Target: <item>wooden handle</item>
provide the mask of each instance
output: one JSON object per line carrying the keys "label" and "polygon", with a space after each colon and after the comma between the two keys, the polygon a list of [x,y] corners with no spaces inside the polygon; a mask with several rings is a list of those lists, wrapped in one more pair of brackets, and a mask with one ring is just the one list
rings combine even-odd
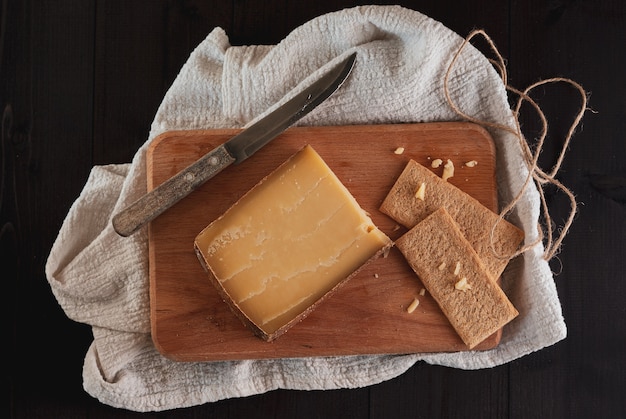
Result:
{"label": "wooden handle", "polygon": [[112,224],[115,231],[120,235],[124,237],[130,236],[144,225],[157,217],[218,173],[226,167],[235,162],[235,158],[230,155],[222,144],[201,158],[136,201],[113,217]]}

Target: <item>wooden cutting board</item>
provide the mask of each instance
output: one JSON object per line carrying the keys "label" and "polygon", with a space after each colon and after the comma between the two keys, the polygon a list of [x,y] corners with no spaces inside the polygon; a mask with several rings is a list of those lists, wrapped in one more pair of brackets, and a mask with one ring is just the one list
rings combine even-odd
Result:
{"label": "wooden cutting board", "polygon": [[[306,144],[311,144],[371,216],[376,225],[394,240],[406,231],[377,209],[408,161],[412,159],[429,167],[434,158],[451,159],[456,167],[455,174],[449,181],[467,192],[491,209],[496,209],[495,148],[488,133],[476,125],[465,123],[416,124],[291,128],[240,165],[230,166],[150,224],[149,234],[150,289],[152,337],[159,352],[172,359],[182,361],[197,361],[371,354],[391,354],[466,350],[465,346],[429,294],[419,297],[420,304],[415,312],[407,314],[406,309],[423,286],[396,248],[385,258],[379,258],[370,264],[302,321],[271,344],[256,337],[232,314],[211,283],[196,257],[193,247],[194,238],[207,225],[224,212],[258,182]],[[153,188],[210,150],[236,134],[236,130],[168,132],[155,139],[148,152],[148,189]],[[492,348],[499,343],[499,332],[486,340],[478,349]],[[471,160],[479,162],[474,168],[465,167],[464,163]],[[404,154],[394,154],[397,147],[404,147]],[[432,170],[441,175],[442,167]]]}

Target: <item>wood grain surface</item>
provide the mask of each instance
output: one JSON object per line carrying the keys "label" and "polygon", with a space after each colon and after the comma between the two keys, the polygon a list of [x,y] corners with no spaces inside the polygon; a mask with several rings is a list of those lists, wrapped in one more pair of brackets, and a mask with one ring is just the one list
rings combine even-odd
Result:
{"label": "wood grain surface", "polygon": [[[429,167],[432,158],[451,159],[456,166],[455,175],[449,181],[467,192],[491,209],[496,209],[495,170],[495,149],[489,134],[483,129],[470,123],[431,123],[419,124],[295,128],[290,129],[243,163],[226,169],[151,223],[149,232],[152,336],[157,348],[166,356],[180,361],[255,359],[262,358],[404,353],[465,350],[466,348],[430,295],[420,297],[420,305],[412,315],[405,310],[423,286],[397,249],[392,249],[388,256],[372,262],[322,304],[310,315],[271,344],[256,337],[237,319],[221,299],[202,268],[193,250],[194,237],[207,225],[222,214],[246,192],[306,144],[311,144],[370,215],[376,225],[394,240],[406,230],[377,209],[410,158]],[[148,188],[152,189],[202,155],[234,135],[234,130],[168,132],[156,139],[148,151]],[[496,333],[480,345],[480,349],[491,348],[499,342],[500,333]],[[465,167],[464,163],[471,160],[479,162],[474,168]],[[405,148],[402,154],[393,153],[399,147]],[[442,167],[431,170],[441,175]]]}
{"label": "wood grain surface", "polygon": [[[563,418],[574,419],[626,417],[626,360],[622,348],[626,347],[625,299],[626,245],[626,130],[624,69],[626,65],[626,3],[622,0],[587,1],[573,0],[438,0],[382,0],[379,4],[398,4],[430,16],[464,38],[475,28],[485,29],[506,61],[510,84],[520,90],[541,79],[564,75],[581,83],[590,96],[589,109],[573,139],[557,178],[577,196],[579,212],[558,256],[550,261],[567,329],[566,340],[494,368],[470,371],[419,362],[395,378],[363,388],[309,391],[283,389],[158,413],[139,413],[113,407],[84,391],[82,372],[86,353],[96,350],[92,328],[68,317],[53,295],[45,277],[45,263],[63,220],[84,186],[94,165],[129,163],[148,136],[157,108],[191,53],[215,27],[223,28],[233,46],[279,44],[293,29],[322,14],[373,2],[349,0],[290,2],[283,0],[106,0],[3,0],[0,15],[0,105],[2,109],[0,196],[0,275],[7,289],[2,319],[7,356],[1,417],[37,419],[60,418],[292,418],[475,418],[496,419]],[[579,101],[565,85],[552,85],[535,92],[532,96],[546,112],[550,129],[539,163],[546,171],[552,167]],[[560,223],[568,216],[569,204],[562,194],[548,189],[546,197],[554,220]],[[521,120],[525,136],[532,142],[542,127],[532,111],[522,111]],[[487,57],[494,57],[488,46],[478,40],[475,44]],[[116,375],[102,385],[115,386]],[[167,380],[167,376],[154,376],[154,380]]]}

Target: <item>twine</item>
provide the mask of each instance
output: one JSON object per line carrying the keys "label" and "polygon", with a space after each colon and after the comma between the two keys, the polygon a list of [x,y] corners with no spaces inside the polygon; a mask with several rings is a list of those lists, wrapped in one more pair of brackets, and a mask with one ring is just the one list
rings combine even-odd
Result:
{"label": "twine", "polygon": [[[520,200],[532,181],[536,184],[540,197],[542,214],[546,224],[544,233],[540,222],[537,226],[538,239],[533,242],[520,247],[513,255],[498,255],[492,244],[491,249],[498,257],[507,259],[515,257],[534,247],[545,240],[545,248],[543,256],[545,260],[550,260],[559,252],[561,245],[573,222],[577,209],[577,203],[574,194],[558,180],[556,176],[564,160],[571,139],[587,108],[587,96],[581,85],[570,79],[559,77],[542,80],[531,85],[522,91],[508,85],[505,61],[492,40],[483,30],[474,30],[467,36],[450,63],[444,78],[444,91],[447,102],[456,113],[466,120],[489,128],[506,131],[517,138],[522,149],[524,162],[528,170],[528,174],[521,189],[515,197],[500,211],[499,216],[491,231],[491,238],[493,242],[496,226],[515,206]],[[483,37],[495,55],[496,59],[488,59],[499,73],[503,83],[507,90],[517,95],[518,99],[512,110],[514,118],[514,127],[495,123],[475,118],[462,111],[451,98],[448,85],[451,72],[461,53],[467,46],[473,38],[479,35]],[[538,159],[544,145],[548,130],[548,122],[541,108],[530,96],[531,91],[539,87],[551,83],[565,83],[577,90],[581,97],[581,106],[567,133],[556,163],[548,173],[538,166]],[[549,184],[554,186],[568,197],[570,204],[570,212],[557,237],[553,238],[554,223],[550,215],[548,206],[545,198],[544,187]],[[537,114],[541,122],[541,130],[534,153],[522,133],[519,117],[520,108],[525,103],[530,104]]]}

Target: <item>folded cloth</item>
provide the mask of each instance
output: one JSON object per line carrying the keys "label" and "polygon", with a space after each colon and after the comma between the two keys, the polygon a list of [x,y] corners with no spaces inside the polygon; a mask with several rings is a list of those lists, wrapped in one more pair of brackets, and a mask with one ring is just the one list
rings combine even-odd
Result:
{"label": "folded cloth", "polygon": [[[147,236],[145,229],[128,238],[121,238],[111,229],[110,216],[146,192],[146,150],[151,140],[164,131],[180,129],[236,128],[250,124],[288,99],[290,89],[306,86],[332,64],[355,50],[359,55],[353,73],[340,90],[301,121],[299,125],[329,125],[422,122],[461,120],[445,99],[442,79],[463,39],[443,25],[415,11],[395,6],[363,6],[323,15],[299,27],[276,46],[231,46],[224,31],[216,27],[191,55],[164,98],[154,120],[147,142],[139,149],[130,164],[94,167],[82,192],[69,211],[47,260],[46,275],[56,299],[70,318],[93,326],[94,341],[85,357],[83,375],[85,391],[106,404],[137,411],[158,411],[265,392],[274,389],[328,389],[361,387],[388,380],[401,374],[418,361],[466,369],[487,368],[502,364],[562,340],[567,332],[552,275],[540,244],[512,262],[503,276],[503,286],[521,315],[504,329],[500,346],[484,352],[447,353],[216,362],[179,363],[166,359],[156,351],[150,337]],[[484,55],[471,46],[464,49],[450,76],[449,89],[452,99],[463,110],[478,119],[513,127],[514,121],[502,80]],[[528,173],[517,138],[500,130],[491,130],[497,149],[497,178],[501,204],[506,204],[519,192]],[[510,216],[527,234],[527,243],[534,242],[540,209],[539,192],[530,186]]]}

